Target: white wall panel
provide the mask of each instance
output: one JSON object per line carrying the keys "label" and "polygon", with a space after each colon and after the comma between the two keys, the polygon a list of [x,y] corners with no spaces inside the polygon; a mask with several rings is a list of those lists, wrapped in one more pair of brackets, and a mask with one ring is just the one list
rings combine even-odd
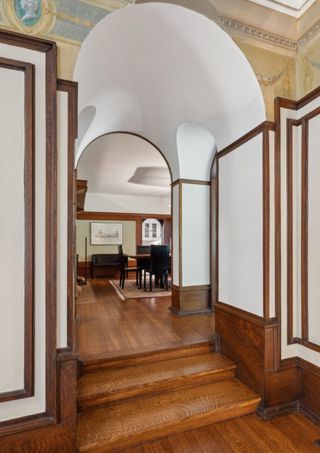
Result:
{"label": "white wall panel", "polygon": [[293,286],[293,337],[301,337],[301,148],[302,130],[301,126],[295,126],[292,130],[292,173],[293,183],[292,204],[293,202],[292,211],[293,218],[292,233],[293,233],[292,242],[293,261],[292,266],[293,276],[292,280]]}
{"label": "white wall panel", "polygon": [[287,302],[288,304],[287,295],[288,297],[287,288],[287,128],[286,123],[288,118],[295,119],[296,117],[296,112],[294,111],[282,108],[280,114],[280,120],[281,124],[280,133],[280,140],[281,146],[280,150],[281,180],[280,182],[281,200],[281,359],[297,356],[297,344],[289,345],[287,343],[288,330],[287,315]]}
{"label": "white wall panel", "polygon": [[269,131],[269,157],[270,179],[270,218],[269,251],[269,314],[270,318],[275,317],[275,209],[274,188],[275,176],[274,172],[275,150],[275,135],[274,131]]}
{"label": "white wall panel", "polygon": [[262,234],[263,230],[262,181],[262,134],[260,134],[242,145],[236,150],[219,159],[219,301],[250,312],[263,317],[263,239]]}
{"label": "white wall panel", "polygon": [[[46,100],[45,53],[39,52],[21,47],[17,47],[0,43],[0,56],[6,58],[27,62],[35,65],[35,99],[36,111],[35,122],[36,126],[35,137],[35,171],[36,187],[35,204],[36,208],[35,219],[35,334],[35,393],[33,397],[1,403],[0,408],[0,421],[21,417],[45,411],[45,360],[46,356],[45,339],[45,299],[45,225],[46,167]],[[2,193],[9,194],[14,188],[14,183]],[[1,238],[1,250],[6,238]],[[11,91],[11,97],[15,98],[15,91]],[[1,366],[0,381],[2,383],[2,368]],[[15,134],[19,133],[16,127]],[[2,332],[0,330],[0,339]]]}
{"label": "white wall panel", "polygon": [[58,91],[57,96],[57,102],[58,120],[57,124],[58,140],[58,155],[57,186],[58,190],[57,197],[57,219],[58,223],[57,236],[57,348],[67,347],[67,302],[68,250],[68,157],[68,93],[64,92]]}
{"label": "white wall panel", "polygon": [[25,144],[24,135],[25,131],[24,118],[24,72],[4,68],[0,68],[0,97],[1,101],[0,118],[0,133],[1,141],[0,164],[1,171],[0,186],[0,210],[2,219],[1,226],[1,246],[0,275],[2,276],[0,290],[0,393],[24,388],[24,326],[25,284],[24,279],[25,255],[24,251],[25,247],[24,166],[25,156]]}
{"label": "white wall panel", "polygon": [[206,185],[190,184],[183,184],[182,187],[182,286],[206,285],[210,283],[210,257],[209,253],[210,249],[209,245],[210,237],[210,220],[209,216],[210,208],[210,186]]}
{"label": "white wall panel", "polygon": [[172,211],[172,246],[173,254],[172,258],[173,284],[178,286],[181,282],[179,280],[179,226],[180,222],[179,215],[179,185],[175,185],[172,189],[172,198],[173,202]]}
{"label": "white wall panel", "polygon": [[308,302],[309,340],[320,345],[320,132],[320,117],[317,116],[309,121],[309,143],[308,188],[308,282]]}

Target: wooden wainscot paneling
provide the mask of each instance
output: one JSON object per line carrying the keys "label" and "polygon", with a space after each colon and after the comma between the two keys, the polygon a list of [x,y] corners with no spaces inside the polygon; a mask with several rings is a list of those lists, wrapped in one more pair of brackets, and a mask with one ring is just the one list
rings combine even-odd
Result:
{"label": "wooden wainscot paneling", "polygon": [[308,416],[315,422],[320,423],[320,368],[300,358],[297,359],[299,368],[300,382],[300,410]]}
{"label": "wooden wainscot paneling", "polygon": [[297,407],[298,393],[298,374],[295,359],[286,361],[278,365],[277,343],[278,327],[277,323],[274,319],[266,320],[260,317],[220,302],[215,304],[215,315],[216,333],[221,339],[221,352],[236,362],[237,366],[237,376],[261,395],[262,399],[258,412],[261,417],[270,418],[276,414],[288,412]]}
{"label": "wooden wainscot paneling", "polygon": [[[60,354],[57,358],[57,374],[59,386],[59,391],[57,395],[57,405],[58,411],[56,419],[44,415],[41,426],[36,417],[30,417],[17,421],[14,427],[9,423],[1,423],[0,449],[1,453],[32,453],[51,453],[55,452],[64,453],[74,453],[76,450],[76,417],[77,377],[77,357],[70,354],[66,355]],[[15,429],[21,431],[22,427],[26,428],[22,431],[14,434],[6,435],[6,431],[12,433]]]}
{"label": "wooden wainscot paneling", "polygon": [[172,285],[172,305],[170,308],[174,313],[178,315],[182,315],[198,313],[203,313],[212,311],[211,306],[210,285],[185,286],[185,287],[180,286]]}

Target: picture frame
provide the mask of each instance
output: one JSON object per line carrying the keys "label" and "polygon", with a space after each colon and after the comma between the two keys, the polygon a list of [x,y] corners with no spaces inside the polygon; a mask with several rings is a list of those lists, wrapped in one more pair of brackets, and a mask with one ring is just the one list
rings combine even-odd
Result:
{"label": "picture frame", "polygon": [[91,245],[118,245],[122,244],[122,224],[118,223],[104,223],[92,222],[90,226],[90,233]]}

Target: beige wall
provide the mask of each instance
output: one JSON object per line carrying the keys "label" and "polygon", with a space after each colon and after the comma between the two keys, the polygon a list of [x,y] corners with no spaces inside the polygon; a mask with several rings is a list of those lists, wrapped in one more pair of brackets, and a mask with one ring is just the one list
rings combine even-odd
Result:
{"label": "beige wall", "polygon": [[[118,249],[117,246],[105,245],[107,246],[99,245],[90,245],[90,226],[91,222],[98,222],[95,220],[76,220],[76,253],[79,254],[79,261],[85,261],[85,236],[88,240],[88,261],[92,260],[91,259],[91,255],[100,253],[101,254],[118,253]],[[136,221],[116,221],[105,221],[107,222],[99,221],[99,223],[121,223],[123,226],[122,235],[123,233],[123,249],[124,253],[135,254],[136,248]]]}
{"label": "beige wall", "polygon": [[247,58],[253,69],[256,75],[265,100],[267,119],[272,121],[274,118],[274,99],[279,96],[292,99],[296,99],[296,63],[294,58],[288,57],[266,49],[256,47],[252,44],[244,43],[235,39],[235,41]]}
{"label": "beige wall", "polygon": [[300,98],[314,89],[320,85],[320,39],[317,39],[311,44],[302,48],[298,55],[297,64],[297,98]]}

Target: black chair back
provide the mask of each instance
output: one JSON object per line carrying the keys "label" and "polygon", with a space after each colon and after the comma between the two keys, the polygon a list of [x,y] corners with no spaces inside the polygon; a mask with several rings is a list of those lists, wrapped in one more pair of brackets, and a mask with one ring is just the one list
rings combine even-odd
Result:
{"label": "black chair back", "polygon": [[169,245],[151,245],[150,250],[150,256],[151,268],[152,274],[157,275],[163,275],[168,273],[169,269]]}
{"label": "black chair back", "polygon": [[125,267],[127,265],[128,261],[128,257],[123,255],[123,249],[121,243],[119,246],[118,244],[118,251],[119,257],[120,267]]}
{"label": "black chair back", "polygon": [[136,253],[139,254],[149,254],[150,252],[150,245],[137,245],[136,248]]}

